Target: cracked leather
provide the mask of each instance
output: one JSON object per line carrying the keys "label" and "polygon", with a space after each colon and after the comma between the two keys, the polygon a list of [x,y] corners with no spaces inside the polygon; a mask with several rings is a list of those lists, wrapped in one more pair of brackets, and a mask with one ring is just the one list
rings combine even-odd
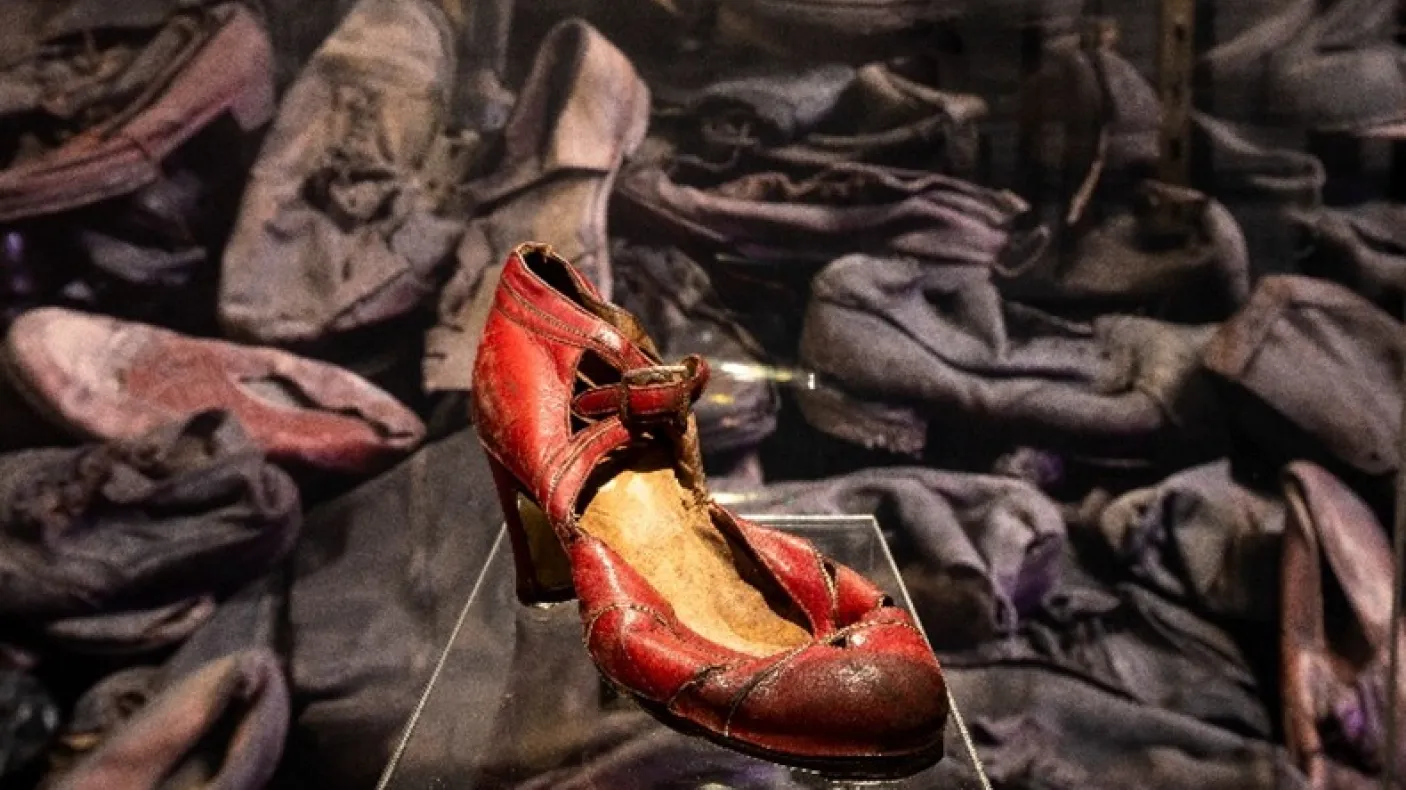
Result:
{"label": "cracked leather", "polygon": [[[128,77],[135,85],[102,83],[95,87],[103,93],[90,98],[36,98],[32,107],[46,106],[62,115],[77,113],[77,102],[120,103],[100,113],[101,122],[79,128],[64,141],[11,163],[0,174],[0,221],[9,221],[67,210],[130,193],[163,177],[162,161],[220,116],[228,114],[246,133],[259,128],[272,116],[274,99],[270,72],[271,52],[267,36],[257,19],[244,7],[231,3],[176,16],[167,25],[168,34],[156,36],[150,45],[158,49],[173,35],[180,39],[165,51],[142,53],[154,62],[144,63],[140,54],[128,65],[142,72]],[[76,88],[69,81],[47,88],[36,86],[41,96]],[[29,80],[10,71],[8,77],[29,85]]]}
{"label": "cracked leather", "polygon": [[69,652],[147,653],[181,640],[210,616],[211,601],[263,573],[293,548],[301,522],[299,491],[285,473],[270,464],[229,415],[210,411],[133,440],[71,449],[32,450],[7,456],[0,465],[0,589],[0,618],[42,629],[45,648]]}
{"label": "cracked leather", "polygon": [[[576,507],[588,475],[608,454],[629,444],[636,429],[615,415],[573,434],[565,417],[576,365],[587,350],[625,373],[661,364],[633,317],[601,300],[588,282],[547,248],[524,244],[507,259],[478,357],[473,402],[479,434],[490,456],[542,506],[569,555],[590,655],[607,678],[678,719],[728,742],[800,758],[882,757],[921,753],[939,745],[947,710],[940,668],[923,638],[904,611],[889,605],[880,590],[846,567],[835,567],[833,578],[810,543],[742,521],[715,504],[709,507],[715,525],[755,555],[808,621],[812,641],[768,657],[743,656],[702,638],[675,619],[670,603],[604,542],[576,528]],[[680,464],[695,496],[706,498],[697,456],[681,450]],[[684,434],[696,433],[690,416]],[[547,271],[557,288],[541,277]]]}

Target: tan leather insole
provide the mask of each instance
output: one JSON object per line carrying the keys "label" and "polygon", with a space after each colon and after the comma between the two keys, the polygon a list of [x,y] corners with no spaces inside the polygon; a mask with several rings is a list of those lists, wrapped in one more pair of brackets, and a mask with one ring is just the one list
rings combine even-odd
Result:
{"label": "tan leather insole", "polygon": [[580,529],[604,542],[647,579],[671,605],[682,624],[705,638],[737,651],[760,657],[791,649],[810,640],[806,629],[775,612],[759,589],[743,577],[737,561],[751,562],[750,558],[734,557],[734,550],[714,525],[706,507],[697,505],[666,459],[659,455],[639,461],[598,488],[579,520]]}

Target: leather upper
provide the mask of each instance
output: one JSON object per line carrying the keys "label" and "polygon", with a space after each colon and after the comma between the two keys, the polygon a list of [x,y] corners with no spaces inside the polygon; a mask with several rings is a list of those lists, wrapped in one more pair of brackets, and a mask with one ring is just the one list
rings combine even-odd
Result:
{"label": "leather upper", "polygon": [[[1387,728],[1386,702],[1391,629],[1391,601],[1392,558],[1387,536],[1366,504],[1326,470],[1306,462],[1291,463],[1284,476],[1289,503],[1281,565],[1282,624],[1281,650],[1285,740],[1298,765],[1308,774],[1312,788],[1344,787],[1338,776],[1355,771],[1375,773],[1385,760]],[[1398,683],[1398,694],[1406,697],[1406,684]],[[1406,752],[1397,746],[1398,761]],[[1335,599],[1347,606],[1331,605]]]}
{"label": "leather upper", "polygon": [[203,22],[207,27],[191,43],[198,48],[156,101],[115,128],[99,127],[78,135],[50,153],[0,172],[0,220],[6,221],[59,212],[131,192],[158,179],[163,159],[220,115],[228,111],[243,130],[255,130],[272,116],[274,101],[271,73],[272,50],[267,35],[251,12],[234,3],[216,7]]}
{"label": "leather upper", "polygon": [[[663,366],[632,316],[599,300],[590,285],[546,246],[524,244],[508,258],[474,371],[474,418],[486,448],[543,508],[567,549],[590,655],[607,678],[670,715],[717,736],[764,750],[817,758],[901,755],[939,748],[948,705],[941,671],[925,639],[907,613],[858,573],[830,562],[807,541],[737,519],[716,503],[707,503],[715,526],[751,553],[803,616],[812,641],[767,657],[744,655],[707,640],[683,625],[658,591],[603,541],[576,529],[576,504],[589,474],[609,453],[629,443],[640,428],[671,422],[684,437],[694,432],[687,410],[706,382],[706,363],[693,356],[677,366]],[[621,382],[589,388],[572,398],[577,366],[588,351],[622,372]],[[527,267],[523,256],[533,256],[577,291],[575,300],[555,289]],[[599,419],[580,428],[572,411]],[[681,466],[691,465],[686,441]]]}
{"label": "leather upper", "polygon": [[[257,442],[276,458],[322,468],[355,471],[369,470],[419,444],[425,429],[416,416],[384,392],[348,371],[274,349],[241,346],[223,341],[186,337],[162,328],[56,308],[30,310],[15,321],[6,340],[6,355],[20,385],[43,411],[85,434],[103,438],[134,437],[187,414],[218,407],[235,413]],[[261,384],[280,397],[260,396]]]}

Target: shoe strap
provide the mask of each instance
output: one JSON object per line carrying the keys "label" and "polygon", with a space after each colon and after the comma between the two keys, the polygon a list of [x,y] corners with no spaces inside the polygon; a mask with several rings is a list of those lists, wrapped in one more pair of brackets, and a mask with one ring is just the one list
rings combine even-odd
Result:
{"label": "shoe strap", "polygon": [[635,368],[624,372],[619,383],[591,388],[573,398],[573,411],[580,416],[595,419],[618,415],[625,426],[632,426],[685,421],[691,407],[706,385],[709,375],[708,365],[700,355],[689,355],[679,364]]}

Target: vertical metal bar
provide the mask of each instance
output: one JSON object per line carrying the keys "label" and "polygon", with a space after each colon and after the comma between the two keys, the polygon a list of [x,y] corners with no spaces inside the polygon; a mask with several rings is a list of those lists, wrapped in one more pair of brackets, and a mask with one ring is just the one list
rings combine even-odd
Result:
{"label": "vertical metal bar", "polygon": [[1163,120],[1160,138],[1160,159],[1158,177],[1162,182],[1178,186],[1189,186],[1189,168],[1192,80],[1195,66],[1194,47],[1194,32],[1196,0],[1161,0],[1159,61],[1157,73],[1158,90],[1163,112]]}

